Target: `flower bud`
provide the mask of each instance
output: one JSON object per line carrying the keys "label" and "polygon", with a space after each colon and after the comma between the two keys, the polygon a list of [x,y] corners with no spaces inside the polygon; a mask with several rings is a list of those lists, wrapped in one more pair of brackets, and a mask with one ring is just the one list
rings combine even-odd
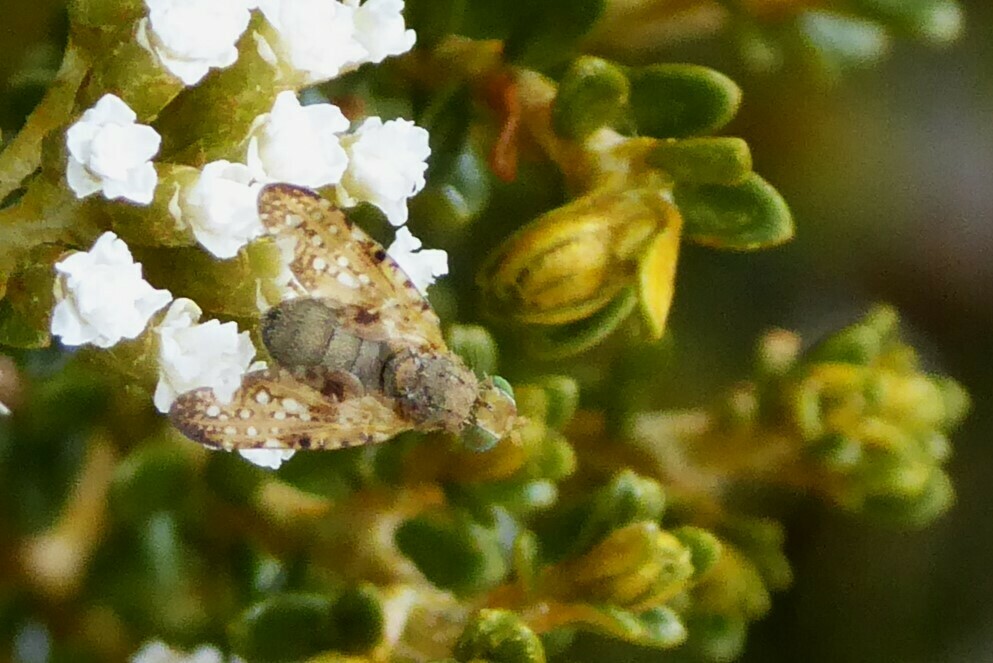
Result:
{"label": "flower bud", "polygon": [[487,261],[478,278],[493,315],[531,324],[554,325],[581,320],[602,309],[632,282],[637,263],[651,238],[669,217],[671,206],[655,189],[623,190],[604,189],[588,194],[533,221],[504,242]]}
{"label": "flower bud", "polygon": [[511,611],[486,609],[478,612],[467,625],[456,645],[453,652],[458,662],[485,661],[493,663],[544,663],[546,659],[540,638]]}

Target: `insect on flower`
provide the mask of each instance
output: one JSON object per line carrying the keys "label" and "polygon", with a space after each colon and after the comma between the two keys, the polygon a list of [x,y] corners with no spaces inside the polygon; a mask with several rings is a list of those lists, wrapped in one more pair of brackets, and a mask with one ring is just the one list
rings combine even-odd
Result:
{"label": "insect on flower", "polygon": [[292,287],[298,295],[266,311],[260,325],[261,336],[276,366],[248,374],[229,404],[220,401],[208,387],[181,394],[170,409],[171,420],[185,435],[207,446],[228,449],[331,449],[381,442],[407,430],[440,430],[463,435],[475,446],[490,446],[511,431],[516,417],[516,407],[508,384],[498,377],[480,380],[445,346],[437,316],[421,294],[383,248],[324,199],[311,190],[283,184],[265,186],[259,197],[259,211],[263,224],[281,248],[291,254]]}

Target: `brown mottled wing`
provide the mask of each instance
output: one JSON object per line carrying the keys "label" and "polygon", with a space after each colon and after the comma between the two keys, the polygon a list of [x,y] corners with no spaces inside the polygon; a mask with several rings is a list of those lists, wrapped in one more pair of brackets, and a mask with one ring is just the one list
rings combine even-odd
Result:
{"label": "brown mottled wing", "polygon": [[259,213],[267,232],[274,237],[283,251],[292,254],[290,269],[294,278],[292,285],[300,295],[331,300],[345,306],[354,306],[370,313],[367,322],[357,323],[360,335],[362,327],[387,326],[390,336],[398,336],[435,349],[445,349],[437,316],[403,271],[381,246],[328,201],[311,190],[286,184],[269,184],[259,194]]}
{"label": "brown mottled wing", "polygon": [[274,368],[248,374],[229,404],[220,403],[210,389],[198,389],[182,394],[170,409],[170,417],[175,426],[186,436],[207,446],[229,450],[257,448],[296,449],[333,449],[382,442],[413,427],[373,394],[339,401],[324,396],[316,390],[299,382],[285,369]]}

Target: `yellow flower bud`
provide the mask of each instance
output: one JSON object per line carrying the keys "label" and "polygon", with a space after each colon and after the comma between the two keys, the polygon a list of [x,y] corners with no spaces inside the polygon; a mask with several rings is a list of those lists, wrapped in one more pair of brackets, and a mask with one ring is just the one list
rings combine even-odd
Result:
{"label": "yellow flower bud", "polygon": [[526,323],[550,325],[563,324],[583,319],[603,308],[626,286],[638,279],[638,264],[653,237],[673,219],[674,209],[657,188],[626,190],[607,188],[598,190],[548,213],[524,227],[497,249],[484,266],[479,279],[493,314]]}

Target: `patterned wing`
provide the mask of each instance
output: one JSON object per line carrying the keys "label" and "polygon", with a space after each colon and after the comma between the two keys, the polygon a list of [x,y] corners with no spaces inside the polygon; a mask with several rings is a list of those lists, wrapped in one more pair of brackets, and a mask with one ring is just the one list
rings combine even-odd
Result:
{"label": "patterned wing", "polygon": [[398,416],[391,407],[374,395],[369,395],[337,401],[298,381],[286,369],[275,368],[247,374],[242,385],[228,404],[221,403],[209,388],[199,389],[182,394],[169,410],[172,422],[184,435],[206,446],[228,450],[258,448],[299,449],[334,449],[382,442],[414,427]]}
{"label": "patterned wing", "polygon": [[311,190],[286,184],[271,184],[263,188],[259,197],[259,213],[268,233],[274,236],[282,250],[292,255],[290,270],[294,278],[292,285],[300,295],[326,299],[367,311],[372,322],[366,322],[365,326],[390,322],[391,332],[435,349],[444,349],[439,320],[429,304],[402,270],[383,248],[328,201]]}

